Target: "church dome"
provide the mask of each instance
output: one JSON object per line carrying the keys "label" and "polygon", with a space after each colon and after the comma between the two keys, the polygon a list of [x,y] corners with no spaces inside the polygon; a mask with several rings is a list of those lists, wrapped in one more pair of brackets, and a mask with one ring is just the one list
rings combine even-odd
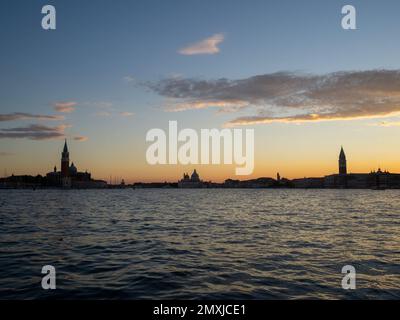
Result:
{"label": "church dome", "polygon": [[194,181],[199,181],[199,176],[195,169],[192,174],[191,176],[191,180]]}
{"label": "church dome", "polygon": [[77,173],[77,169],[74,164],[75,163],[72,163],[69,169],[69,173],[72,175],[78,174]]}

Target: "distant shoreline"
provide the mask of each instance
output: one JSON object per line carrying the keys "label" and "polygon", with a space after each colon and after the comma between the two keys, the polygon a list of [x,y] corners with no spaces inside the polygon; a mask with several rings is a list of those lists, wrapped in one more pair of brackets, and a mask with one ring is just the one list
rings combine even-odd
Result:
{"label": "distant shoreline", "polygon": [[237,190],[372,190],[376,191],[391,190],[400,190],[400,188],[373,188],[349,187],[345,188],[325,187],[213,187],[191,188],[165,187],[136,187],[128,186],[126,187],[118,187],[96,188],[67,188],[45,187],[0,187],[0,191],[5,190],[22,190],[41,191],[45,190],[56,191],[75,191],[100,190],[104,191],[119,190],[150,190],[148,189],[157,190],[202,190],[214,189]]}

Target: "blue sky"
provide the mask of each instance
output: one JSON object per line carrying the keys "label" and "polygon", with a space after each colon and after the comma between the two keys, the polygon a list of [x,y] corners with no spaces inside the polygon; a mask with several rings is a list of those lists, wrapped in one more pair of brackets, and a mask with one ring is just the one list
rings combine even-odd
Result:
{"label": "blue sky", "polygon": [[[156,83],[160,80],[173,77],[210,80],[222,78],[237,80],[281,71],[319,74],[327,74],[338,71],[353,71],[383,69],[396,70],[400,68],[400,42],[398,38],[400,27],[400,1],[263,1],[253,0],[185,1],[181,0],[111,1],[36,1],[1,1],[0,20],[0,37],[2,45],[0,52],[0,114],[19,112],[50,115],[61,115],[53,110],[56,103],[76,102],[75,112],[64,114],[67,137],[84,136],[89,140],[79,143],[75,141],[76,156],[80,163],[102,176],[118,167],[125,168],[116,174],[134,180],[138,169],[129,163],[141,163],[144,169],[145,131],[155,127],[167,127],[168,120],[177,120],[188,128],[219,127],[238,116],[232,113],[216,114],[213,108],[172,113],[163,111],[168,97],[146,87],[143,82]],[[15,155],[0,157],[0,161],[10,170],[20,173],[27,171],[45,172],[58,158],[59,140],[6,139],[0,139],[1,152]],[[312,131],[311,136],[320,135],[324,137],[334,128],[344,126],[343,130],[349,135],[367,127],[359,121],[351,124],[304,125],[300,133],[296,133],[295,125],[277,124],[256,126],[258,141],[267,141],[267,137],[281,137],[266,147],[276,153],[287,153],[279,146],[284,144],[291,149],[290,141],[302,134],[308,139],[308,130]],[[224,35],[218,46],[219,52],[212,54],[182,55],[178,50],[218,34]],[[357,30],[347,32],[341,28],[341,7],[346,4],[353,4],[357,10]],[[41,27],[41,7],[46,4],[55,5],[57,12],[57,30],[45,32]],[[37,121],[18,120],[0,123],[2,129],[29,125]],[[367,133],[371,137],[393,137],[393,131],[377,132],[369,126]],[[329,139],[329,147],[335,155],[344,138]],[[276,163],[271,169],[264,168],[256,173],[270,175],[280,165]],[[104,156],[104,152],[127,160],[115,165],[111,157]],[[25,158],[31,156],[38,157],[37,165],[31,168]],[[355,139],[351,146],[361,145],[363,141]],[[52,125],[61,124],[39,120],[41,124]],[[320,154],[331,154],[322,148]],[[311,145],[303,145],[311,153]],[[169,177],[176,175],[174,168]],[[150,174],[143,179],[153,179]]]}

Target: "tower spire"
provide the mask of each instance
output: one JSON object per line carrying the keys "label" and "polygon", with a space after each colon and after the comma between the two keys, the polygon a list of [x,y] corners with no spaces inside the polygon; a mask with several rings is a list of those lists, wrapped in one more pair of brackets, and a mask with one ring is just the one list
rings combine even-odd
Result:
{"label": "tower spire", "polygon": [[66,138],[65,141],[63,151],[61,155],[61,173],[63,177],[67,177],[69,174],[69,155],[67,143],[67,142]]}
{"label": "tower spire", "polygon": [[339,156],[339,174],[347,174],[347,165],[346,156],[342,145],[341,148]]}
{"label": "tower spire", "polygon": [[65,144],[64,145],[63,152],[68,152],[67,139],[65,139]]}

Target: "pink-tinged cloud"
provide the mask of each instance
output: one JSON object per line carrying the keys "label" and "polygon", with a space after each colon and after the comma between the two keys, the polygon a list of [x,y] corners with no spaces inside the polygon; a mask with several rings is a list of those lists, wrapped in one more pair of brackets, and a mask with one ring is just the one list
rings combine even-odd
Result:
{"label": "pink-tinged cloud", "polygon": [[72,102],[58,102],[54,104],[54,109],[59,112],[66,113],[70,113],[74,111],[77,104],[78,103],[74,102],[70,101]]}
{"label": "pink-tinged cloud", "polygon": [[84,136],[74,136],[73,138],[74,140],[79,142],[83,142],[88,140],[88,137]]}
{"label": "pink-tinged cloud", "polygon": [[[301,123],[312,122],[335,121],[346,121],[364,119],[369,119],[390,117],[395,116],[400,114],[399,112],[394,112],[392,113],[383,113],[371,115],[366,114],[362,115],[354,113],[355,114],[343,114],[343,115],[331,113],[323,114],[306,114],[283,117],[270,117],[258,116],[240,117],[229,122],[225,124],[225,127],[229,127],[249,125],[265,124],[278,123]],[[386,126],[391,126],[398,125],[400,122],[394,123],[387,123],[383,122],[377,125]]]}
{"label": "pink-tinged cloud", "polygon": [[224,41],[224,35],[220,33],[214,35],[210,37],[195,43],[181,49],[177,52],[183,55],[189,55],[210,54],[215,54],[219,52],[220,50],[218,46],[218,45]]}
{"label": "pink-tinged cloud", "polygon": [[120,115],[124,117],[130,117],[134,116],[134,113],[132,112],[120,112]]}

